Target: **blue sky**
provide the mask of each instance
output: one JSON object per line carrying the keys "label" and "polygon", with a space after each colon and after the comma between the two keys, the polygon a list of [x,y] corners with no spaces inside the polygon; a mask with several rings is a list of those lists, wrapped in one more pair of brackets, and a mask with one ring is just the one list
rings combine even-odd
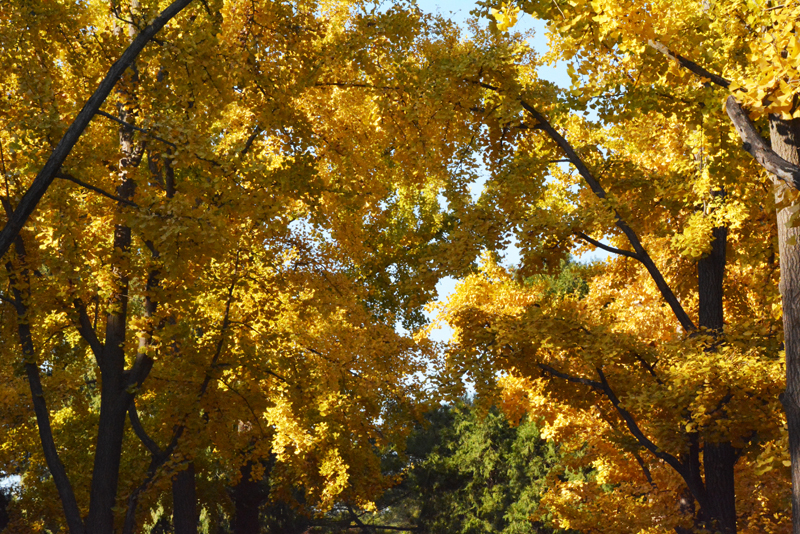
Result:
{"label": "blue sky", "polygon": [[[417,4],[425,12],[433,14],[440,14],[458,23],[463,25],[470,16],[469,12],[475,7],[475,0],[417,0]],[[543,21],[535,19],[527,14],[520,12],[518,21],[512,30],[523,32],[534,29],[534,36],[528,40],[529,45],[539,54],[544,54],[549,48]],[[540,68],[539,73],[540,77],[563,87],[568,87],[570,82],[565,63],[554,67],[546,66]],[[501,0],[497,0],[498,8]]]}

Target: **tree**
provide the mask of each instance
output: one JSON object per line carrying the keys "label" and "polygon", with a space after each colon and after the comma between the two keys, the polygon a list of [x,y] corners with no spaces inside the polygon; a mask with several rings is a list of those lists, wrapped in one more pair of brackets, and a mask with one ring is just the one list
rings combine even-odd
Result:
{"label": "tree", "polygon": [[[452,70],[430,67],[463,50],[451,25],[424,19],[415,8],[399,4],[382,12],[367,3],[204,2],[189,5],[173,25],[165,23],[188,2],[177,2],[148,26],[160,8],[158,1],[126,2],[9,2],[2,5],[3,121],[0,149],[7,223],[0,242],[12,243],[2,284],[2,368],[10,383],[3,385],[2,434],[4,465],[20,465],[22,489],[16,504],[16,524],[65,526],[71,533],[133,532],[151,507],[171,506],[176,532],[196,532],[198,513],[244,476],[259,480],[265,461],[274,458],[274,493],[300,484],[308,506],[324,509],[340,498],[365,505],[389,482],[381,477],[376,450],[407,435],[420,395],[407,378],[422,369],[428,347],[394,331],[395,320],[413,325],[441,273],[458,272],[476,239],[455,241],[435,198],[446,184],[452,211],[467,203],[468,193],[458,188],[470,172],[455,165],[471,154],[472,113],[441,98],[452,90]],[[88,97],[109,64],[122,56],[100,88]]]}
{"label": "tree", "polygon": [[[716,89],[702,84],[673,85],[663,78],[661,53],[639,63],[615,49],[595,27],[565,24],[575,36],[612,51],[575,56],[588,85],[562,94],[533,75],[536,63],[520,64],[515,78],[481,71],[467,81],[485,88],[485,106],[497,119],[487,132],[493,150],[487,159],[493,173],[481,203],[490,204],[498,222],[516,234],[523,260],[515,274],[506,272],[486,256],[482,273],[468,277],[443,310],[443,318],[457,330],[451,353],[451,380],[466,372],[483,393],[497,394],[497,373],[508,373],[505,383],[520,405],[552,414],[546,435],[569,435],[572,448],[590,447],[586,459],[601,467],[597,482],[548,493],[548,504],[558,511],[563,525],[585,528],[616,512],[616,521],[603,520],[607,531],[634,532],[651,528],[714,528],[726,532],[781,529],[788,518],[779,513],[784,497],[780,478],[767,485],[758,476],[780,464],[773,451],[783,444],[782,419],[775,403],[782,364],[775,357],[783,335],[775,290],[777,269],[773,238],[779,231],[765,214],[773,207],[760,182],[741,178],[758,174],[757,166],[735,147],[736,134],[723,115]],[[589,293],[582,299],[556,296],[538,275],[557,272],[565,255],[600,246],[617,258],[588,272]],[[597,123],[571,114],[590,101],[599,108]],[[496,18],[503,24],[514,14],[509,7]],[[560,169],[561,162],[569,162],[573,171]],[[615,492],[604,491],[603,484],[615,485]],[[496,46],[509,46],[498,34]],[[568,47],[557,39],[556,52]]]}
{"label": "tree", "polygon": [[[792,464],[794,533],[800,532],[800,436],[798,362],[800,331],[796,306],[798,253],[794,218],[799,172],[797,120],[796,57],[799,50],[796,35],[797,6],[792,4],[726,1],[722,2],[654,2],[645,7],[631,2],[606,1],[578,2],[521,2],[519,8],[547,21],[553,44],[551,58],[569,60],[573,77],[573,101],[580,107],[593,100],[599,107],[601,120],[619,123],[635,114],[651,118],[677,106],[684,109],[675,117],[686,124],[696,123],[696,116],[731,137],[735,129],[745,148],[773,177],[776,207],[786,368],[786,390],[781,398],[787,417]],[[701,157],[723,160],[733,176],[738,165],[736,147],[705,147]],[[720,105],[724,100],[728,118],[720,114]],[[766,131],[768,122],[769,142],[760,133]],[[512,14],[510,5],[503,16]],[[721,245],[722,235],[714,237]]]}
{"label": "tree", "polygon": [[[528,419],[512,422],[494,407],[486,412],[468,400],[453,406],[443,406],[427,414],[428,427],[420,429],[410,437],[407,453],[411,462],[406,480],[385,497],[392,503],[389,509],[392,518],[414,526],[419,532],[466,533],[493,532],[516,533],[554,531],[540,521],[532,521],[532,517],[543,515],[538,508],[547,477],[556,475],[571,479],[582,479],[582,473],[564,473],[556,443],[541,440],[536,424]],[[379,522],[387,523],[387,517],[380,517]],[[401,501],[397,495],[406,496]]]}

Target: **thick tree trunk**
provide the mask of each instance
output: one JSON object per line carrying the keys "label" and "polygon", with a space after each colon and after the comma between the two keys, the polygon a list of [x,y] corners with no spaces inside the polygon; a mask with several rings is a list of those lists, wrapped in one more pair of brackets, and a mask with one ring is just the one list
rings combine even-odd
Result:
{"label": "thick tree trunk", "polygon": [[[737,459],[736,452],[729,441],[721,442],[705,442],[703,446],[703,461],[707,507],[703,514],[712,528],[726,534],[736,534],[736,511],[734,477],[734,466]],[[725,273],[727,228],[717,226],[713,231],[712,250],[698,262],[699,318],[699,326],[716,335],[721,334],[724,324],[723,299],[724,295],[723,282]],[[719,197],[724,195],[724,191],[715,191],[712,196]]]}
{"label": "thick tree trunk", "polygon": [[[726,248],[727,228],[718,227],[713,229],[713,236],[712,249],[710,253],[698,261],[699,318],[699,326],[718,333],[722,331],[724,325],[723,304],[723,283],[726,259]],[[722,192],[715,192],[714,196],[722,196]]]}
{"label": "thick tree trunk", "polygon": [[190,462],[185,470],[178,473],[172,480],[173,508],[173,526],[175,534],[197,534],[198,519],[194,464]]}
{"label": "thick tree trunk", "polygon": [[718,530],[724,534],[735,534],[737,529],[736,520],[736,511],[734,477],[734,468],[737,458],[736,451],[728,441],[718,443],[705,443],[703,451],[704,461],[705,482],[709,511],[708,515],[711,521],[712,530]]}
{"label": "thick tree trunk", "polygon": [[[789,228],[788,223],[797,205],[779,209],[777,217],[780,263],[780,289],[782,300],[785,354],[786,360],[786,389],[781,398],[788,424],[792,479],[792,492],[793,530],[794,534],[800,534],[800,245],[797,241],[800,236],[800,228]],[[800,164],[800,120],[796,119],[789,121],[783,120],[775,116],[770,116],[770,136],[772,149],[780,156],[791,163]],[[781,202],[788,186],[775,178],[776,202]]]}
{"label": "thick tree trunk", "polygon": [[254,464],[251,460],[241,467],[241,479],[237,485],[233,488],[233,497],[235,509],[234,526],[234,534],[260,534],[259,510],[266,497],[265,492],[260,484],[252,480],[252,468]]}

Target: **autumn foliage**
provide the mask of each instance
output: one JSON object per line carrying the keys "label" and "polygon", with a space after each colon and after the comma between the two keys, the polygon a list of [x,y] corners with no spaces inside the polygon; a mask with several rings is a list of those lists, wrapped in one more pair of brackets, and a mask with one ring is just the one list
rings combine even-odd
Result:
{"label": "autumn foliage", "polygon": [[[408,473],[382,469],[381,455],[399,454],[421,414],[443,395],[459,395],[467,377],[485,403],[497,403],[512,420],[541,425],[542,435],[558,444],[561,466],[549,467],[529,524],[602,532],[779,532],[800,531],[800,304],[797,192],[800,183],[797,6],[725,2],[528,1],[478,5],[469,33],[406,2],[186,0],[73,1],[17,0],[0,3],[0,173],[0,195],[7,220],[0,236],[4,267],[0,276],[0,464],[4,473],[23,477],[10,512],[12,531],[139,532],[159,509],[181,534],[228,519],[238,533],[257,527],[259,506],[279,500],[318,517],[333,509],[370,511],[381,493]],[[438,306],[438,318],[456,331],[445,347],[428,340],[423,310],[445,275],[461,279],[455,294]],[[522,15],[545,19],[551,41],[550,55],[539,58],[513,29]],[[537,76],[539,65],[566,60],[573,86],[563,90]],[[608,260],[584,266],[569,258],[599,247],[612,255]],[[497,257],[513,241],[522,253],[519,265],[504,267]],[[469,194],[479,178],[486,181],[479,197]]]}

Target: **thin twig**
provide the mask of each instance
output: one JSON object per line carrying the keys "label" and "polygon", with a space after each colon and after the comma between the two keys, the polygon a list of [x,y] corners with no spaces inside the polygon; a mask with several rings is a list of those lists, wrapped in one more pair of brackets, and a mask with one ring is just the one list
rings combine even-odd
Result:
{"label": "thin twig", "polygon": [[75,177],[68,173],[59,170],[55,177],[72,182],[82,187],[97,193],[110,199],[130,206],[139,208],[137,203],[109,193],[102,189],[87,183]]}
{"label": "thin twig", "polygon": [[102,116],[133,130],[138,131],[174,148],[178,148],[176,144],[166,140],[154,134],[150,131],[146,129],[141,128],[120,119],[112,115],[98,109],[97,114]]}

